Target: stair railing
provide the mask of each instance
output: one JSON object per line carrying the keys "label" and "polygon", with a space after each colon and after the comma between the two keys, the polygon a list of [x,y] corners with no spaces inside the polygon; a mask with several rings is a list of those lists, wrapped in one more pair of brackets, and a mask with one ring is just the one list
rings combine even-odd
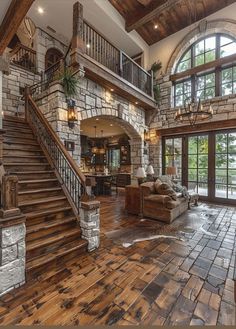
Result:
{"label": "stair railing", "polygon": [[62,186],[67,196],[74,206],[74,210],[79,214],[80,201],[90,199],[86,191],[85,177],[74,160],[72,158],[53,129],[36,104],[30,94],[29,88],[26,88],[25,94],[26,114],[26,119],[29,124],[34,132],[37,138],[39,143],[43,149],[46,153],[50,162],[53,166],[57,174],[62,182]]}

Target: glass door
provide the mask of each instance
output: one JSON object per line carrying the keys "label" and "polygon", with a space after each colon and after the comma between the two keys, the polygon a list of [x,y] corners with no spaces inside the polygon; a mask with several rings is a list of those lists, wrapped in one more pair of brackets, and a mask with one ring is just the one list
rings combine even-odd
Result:
{"label": "glass door", "polygon": [[214,194],[216,199],[232,200],[232,199],[236,200],[236,132],[231,131],[229,132],[221,132],[215,134],[215,171]]}
{"label": "glass door", "polygon": [[199,135],[195,136],[188,136],[188,167],[187,165],[188,171],[188,189],[199,193],[200,196],[207,198],[208,196],[208,139],[208,135]]}

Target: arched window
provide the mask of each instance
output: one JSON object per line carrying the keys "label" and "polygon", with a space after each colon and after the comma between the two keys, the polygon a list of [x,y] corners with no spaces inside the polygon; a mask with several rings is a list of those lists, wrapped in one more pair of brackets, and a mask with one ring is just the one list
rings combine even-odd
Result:
{"label": "arched window", "polygon": [[45,57],[45,68],[46,70],[57,62],[63,57],[63,53],[58,50],[59,49],[53,48],[51,48],[47,50]]}
{"label": "arched window", "polygon": [[[232,38],[223,34],[214,34],[199,40],[192,45],[183,55],[180,59],[176,67],[176,77],[181,74],[181,78],[176,80],[174,86],[174,106],[183,106],[185,103],[197,98],[203,100],[222,95],[227,95],[236,93],[236,66],[233,62],[233,60],[228,56],[236,54],[236,41]],[[227,57],[229,61],[219,62],[222,58]],[[211,62],[216,65],[211,65]]]}

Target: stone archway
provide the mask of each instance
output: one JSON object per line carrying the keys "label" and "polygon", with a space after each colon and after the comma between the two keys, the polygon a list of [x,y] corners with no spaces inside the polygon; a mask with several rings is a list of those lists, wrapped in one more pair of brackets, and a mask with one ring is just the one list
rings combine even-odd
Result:
{"label": "stone archway", "polygon": [[131,153],[131,174],[134,175],[136,171],[139,166],[145,166],[147,163],[147,157],[148,157],[145,153],[145,148],[143,138],[143,128],[131,119],[125,112],[121,114],[118,109],[116,110],[106,111],[102,108],[100,109],[96,109],[89,111],[81,111],[80,114],[81,118],[80,122],[87,119],[94,118],[102,118],[115,124],[122,128],[123,131],[128,135]]}

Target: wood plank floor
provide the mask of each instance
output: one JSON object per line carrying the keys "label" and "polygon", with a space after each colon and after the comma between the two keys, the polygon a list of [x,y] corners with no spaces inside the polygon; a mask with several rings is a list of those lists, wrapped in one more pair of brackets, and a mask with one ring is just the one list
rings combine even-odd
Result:
{"label": "wood plank floor", "polygon": [[233,251],[235,246],[236,218],[236,208],[230,207],[218,207],[218,215],[213,224],[217,236],[210,236],[199,230],[187,234],[188,238],[184,241],[175,240],[167,238],[139,242],[126,249],[105,236],[106,232],[123,228],[135,228],[140,218],[126,215],[124,211],[124,197],[121,192],[119,197],[101,197],[101,247],[97,251],[73,259],[67,262],[65,267],[59,262],[53,267],[44,271],[37,279],[33,279],[24,286],[0,298],[0,325],[18,324],[25,325],[37,324],[50,325],[70,325],[104,324],[133,325],[139,324],[152,325],[235,325],[235,306],[233,296],[233,270],[235,259]]}

